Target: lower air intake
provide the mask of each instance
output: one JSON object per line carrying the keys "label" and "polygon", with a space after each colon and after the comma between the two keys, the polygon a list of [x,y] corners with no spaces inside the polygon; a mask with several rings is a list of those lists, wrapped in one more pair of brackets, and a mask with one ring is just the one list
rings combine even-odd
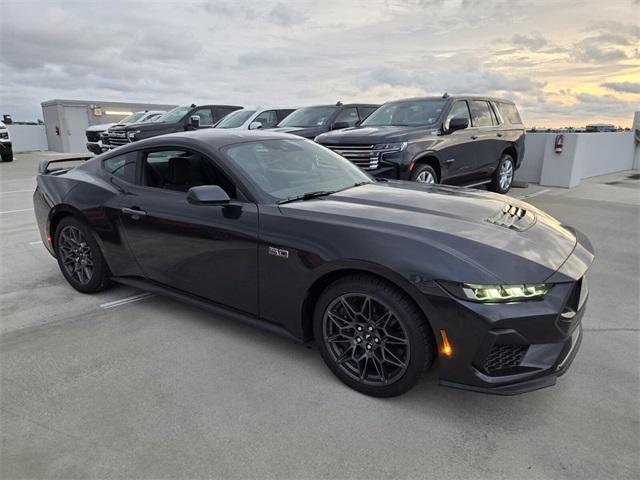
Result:
{"label": "lower air intake", "polygon": [[528,345],[521,345],[511,344],[509,345],[494,345],[487,357],[484,364],[484,369],[486,373],[490,374],[519,366],[528,348]]}

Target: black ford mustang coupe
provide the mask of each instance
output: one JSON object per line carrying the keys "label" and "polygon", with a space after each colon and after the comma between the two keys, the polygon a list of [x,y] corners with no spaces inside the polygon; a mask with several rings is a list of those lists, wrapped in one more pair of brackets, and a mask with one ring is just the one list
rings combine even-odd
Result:
{"label": "black ford mustang coupe", "polygon": [[437,361],[443,385],[493,393],[516,394],[552,385],[568,368],[578,350],[587,294],[586,272],[595,257],[587,237],[530,205],[506,196],[461,188],[374,179],[337,154],[306,139],[273,132],[235,132],[211,129],[160,136],[130,144],[96,157],[75,168],[53,168],[54,161],[41,161],[34,198],[35,211],[44,245],[55,256],[67,281],[82,293],[98,292],[114,281],[167,295],[302,341],[315,339],[325,362],[338,378],[358,391],[375,396],[393,396],[405,392],[416,383],[425,369]]}

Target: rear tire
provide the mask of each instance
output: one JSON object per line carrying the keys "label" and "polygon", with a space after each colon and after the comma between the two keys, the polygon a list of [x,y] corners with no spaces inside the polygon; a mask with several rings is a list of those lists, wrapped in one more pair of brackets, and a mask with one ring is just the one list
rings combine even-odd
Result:
{"label": "rear tire", "polygon": [[324,361],[333,373],[345,384],[362,393],[377,397],[390,397],[400,395],[411,389],[418,381],[424,370],[430,366],[434,358],[435,344],[430,328],[422,314],[405,293],[383,279],[362,274],[345,277],[330,285],[320,296],[315,309],[313,323],[315,339]]}
{"label": "rear tire", "polygon": [[490,190],[501,194],[505,194],[510,190],[513,180],[515,169],[515,163],[510,154],[503,154],[498,165],[498,166],[493,174],[491,182],[488,186]]}
{"label": "rear tire", "polygon": [[74,217],[67,217],[62,219],[56,229],[55,238],[55,249],[59,267],[65,278],[72,287],[83,293],[96,293],[111,286],[108,268],[96,240],[88,226]]}
{"label": "rear tire", "polygon": [[411,180],[419,183],[434,184],[438,184],[438,177],[433,167],[429,165],[425,164],[417,164],[412,172],[411,176]]}

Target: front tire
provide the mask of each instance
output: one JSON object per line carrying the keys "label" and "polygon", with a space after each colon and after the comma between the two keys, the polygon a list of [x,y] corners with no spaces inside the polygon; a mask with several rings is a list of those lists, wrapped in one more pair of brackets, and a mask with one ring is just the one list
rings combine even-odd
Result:
{"label": "front tire", "polygon": [[411,174],[411,180],[419,183],[434,184],[438,183],[438,178],[436,173],[434,169],[430,165],[424,164],[417,164]]}
{"label": "front tire", "polygon": [[324,361],[334,374],[345,384],[362,393],[377,397],[392,397],[406,392],[415,385],[426,368],[431,365],[434,355],[434,340],[429,327],[420,311],[401,290],[381,279],[363,274],[346,277],[329,286],[318,299],[314,315],[314,335]]}
{"label": "front tire", "polygon": [[515,163],[512,157],[508,154],[503,154],[497,167],[492,177],[491,183],[488,186],[490,190],[501,194],[505,194],[510,190],[513,180],[515,168]]}
{"label": "front tire", "polygon": [[7,152],[2,152],[1,157],[2,162],[12,162],[13,160],[13,152],[11,151]]}
{"label": "front tire", "polygon": [[57,226],[55,236],[55,249],[59,267],[65,278],[72,287],[83,293],[94,293],[108,288],[111,284],[107,266],[99,247],[92,233],[87,225],[73,217],[65,217]]}

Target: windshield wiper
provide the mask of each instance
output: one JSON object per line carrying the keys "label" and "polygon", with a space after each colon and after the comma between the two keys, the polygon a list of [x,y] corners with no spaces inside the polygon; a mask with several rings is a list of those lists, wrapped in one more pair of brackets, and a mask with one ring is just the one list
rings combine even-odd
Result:
{"label": "windshield wiper", "polygon": [[308,192],[301,195],[289,197],[284,199],[277,202],[279,204],[283,204],[300,200],[309,200],[311,199],[329,195],[338,192],[336,191],[316,191],[312,192]]}

